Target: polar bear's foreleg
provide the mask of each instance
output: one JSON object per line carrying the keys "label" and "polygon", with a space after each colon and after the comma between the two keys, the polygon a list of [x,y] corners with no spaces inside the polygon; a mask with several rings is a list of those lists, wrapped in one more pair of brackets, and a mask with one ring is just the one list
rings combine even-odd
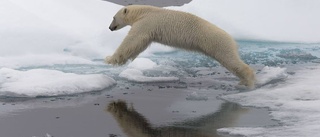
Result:
{"label": "polar bear's foreleg", "polygon": [[107,64],[118,65],[122,65],[126,63],[129,59],[133,60],[142,52],[146,49],[151,42],[151,41],[148,36],[136,34],[134,35],[129,33],[123,41],[116,51],[112,56],[106,57],[105,61]]}

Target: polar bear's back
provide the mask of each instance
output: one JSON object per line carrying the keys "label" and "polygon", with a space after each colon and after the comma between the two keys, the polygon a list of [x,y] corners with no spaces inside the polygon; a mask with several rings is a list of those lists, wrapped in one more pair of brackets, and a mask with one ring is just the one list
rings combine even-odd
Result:
{"label": "polar bear's back", "polygon": [[142,27],[151,34],[153,40],[160,43],[171,46],[185,49],[190,50],[199,50],[199,46],[208,46],[203,48],[219,48],[219,45],[229,45],[235,48],[230,48],[235,50],[236,46],[234,41],[231,36],[221,29],[207,21],[201,18],[189,13],[178,11],[166,9],[158,8],[154,7],[156,8],[152,10],[145,15],[139,24],[144,24],[140,26]]}

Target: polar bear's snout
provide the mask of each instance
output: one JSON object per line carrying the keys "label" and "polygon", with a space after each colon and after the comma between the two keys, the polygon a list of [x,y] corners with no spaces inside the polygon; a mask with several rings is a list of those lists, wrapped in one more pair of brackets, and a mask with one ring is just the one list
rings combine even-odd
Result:
{"label": "polar bear's snout", "polygon": [[117,23],[116,22],[114,18],[109,27],[109,28],[112,32],[113,31],[117,29],[118,27]]}
{"label": "polar bear's snout", "polygon": [[112,32],[113,31],[117,29],[117,26],[109,26],[109,28]]}
{"label": "polar bear's snout", "polygon": [[117,29],[118,27],[119,26],[115,25],[114,21],[110,24],[109,28],[112,32],[113,31]]}

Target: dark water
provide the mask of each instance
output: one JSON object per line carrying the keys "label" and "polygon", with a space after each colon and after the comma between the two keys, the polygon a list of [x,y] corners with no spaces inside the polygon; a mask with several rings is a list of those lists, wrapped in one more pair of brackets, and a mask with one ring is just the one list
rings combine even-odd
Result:
{"label": "dark water", "polygon": [[[185,91],[195,89],[191,89],[158,88],[157,84],[153,86],[140,85],[138,84],[125,90],[118,87],[108,91],[104,91],[96,93],[70,96],[47,98],[31,99],[23,101],[5,101],[0,107],[2,113],[0,113],[0,135],[4,137],[42,137],[48,135],[56,137],[153,137],[218,137],[216,129],[224,127],[236,127],[247,126],[251,127],[262,126],[271,126],[278,125],[276,121],[271,121],[266,109],[248,108],[244,108],[234,103],[227,102],[217,99],[210,99],[206,101],[190,101],[185,99],[186,95]],[[194,107],[190,106],[191,110],[186,110],[182,108],[183,106],[169,108],[179,103],[188,104],[195,104],[200,106]],[[213,93],[212,96],[218,95],[218,93]]]}

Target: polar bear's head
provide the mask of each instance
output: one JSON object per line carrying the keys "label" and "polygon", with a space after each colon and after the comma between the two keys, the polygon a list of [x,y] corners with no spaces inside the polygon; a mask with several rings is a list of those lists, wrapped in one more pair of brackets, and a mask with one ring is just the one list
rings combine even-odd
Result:
{"label": "polar bear's head", "polygon": [[114,15],[113,20],[109,27],[110,30],[113,31],[118,30],[128,25],[132,25],[130,26],[134,25],[132,24],[143,18],[144,16],[145,15],[153,11],[154,10],[159,9],[156,7],[144,5],[130,5],[125,7],[124,7],[121,9]]}
{"label": "polar bear's head", "polygon": [[113,20],[109,27],[110,30],[113,31],[118,30],[128,25],[129,25],[127,17],[128,13],[128,9],[129,8],[125,7],[121,9],[115,14],[115,16],[113,18]]}

